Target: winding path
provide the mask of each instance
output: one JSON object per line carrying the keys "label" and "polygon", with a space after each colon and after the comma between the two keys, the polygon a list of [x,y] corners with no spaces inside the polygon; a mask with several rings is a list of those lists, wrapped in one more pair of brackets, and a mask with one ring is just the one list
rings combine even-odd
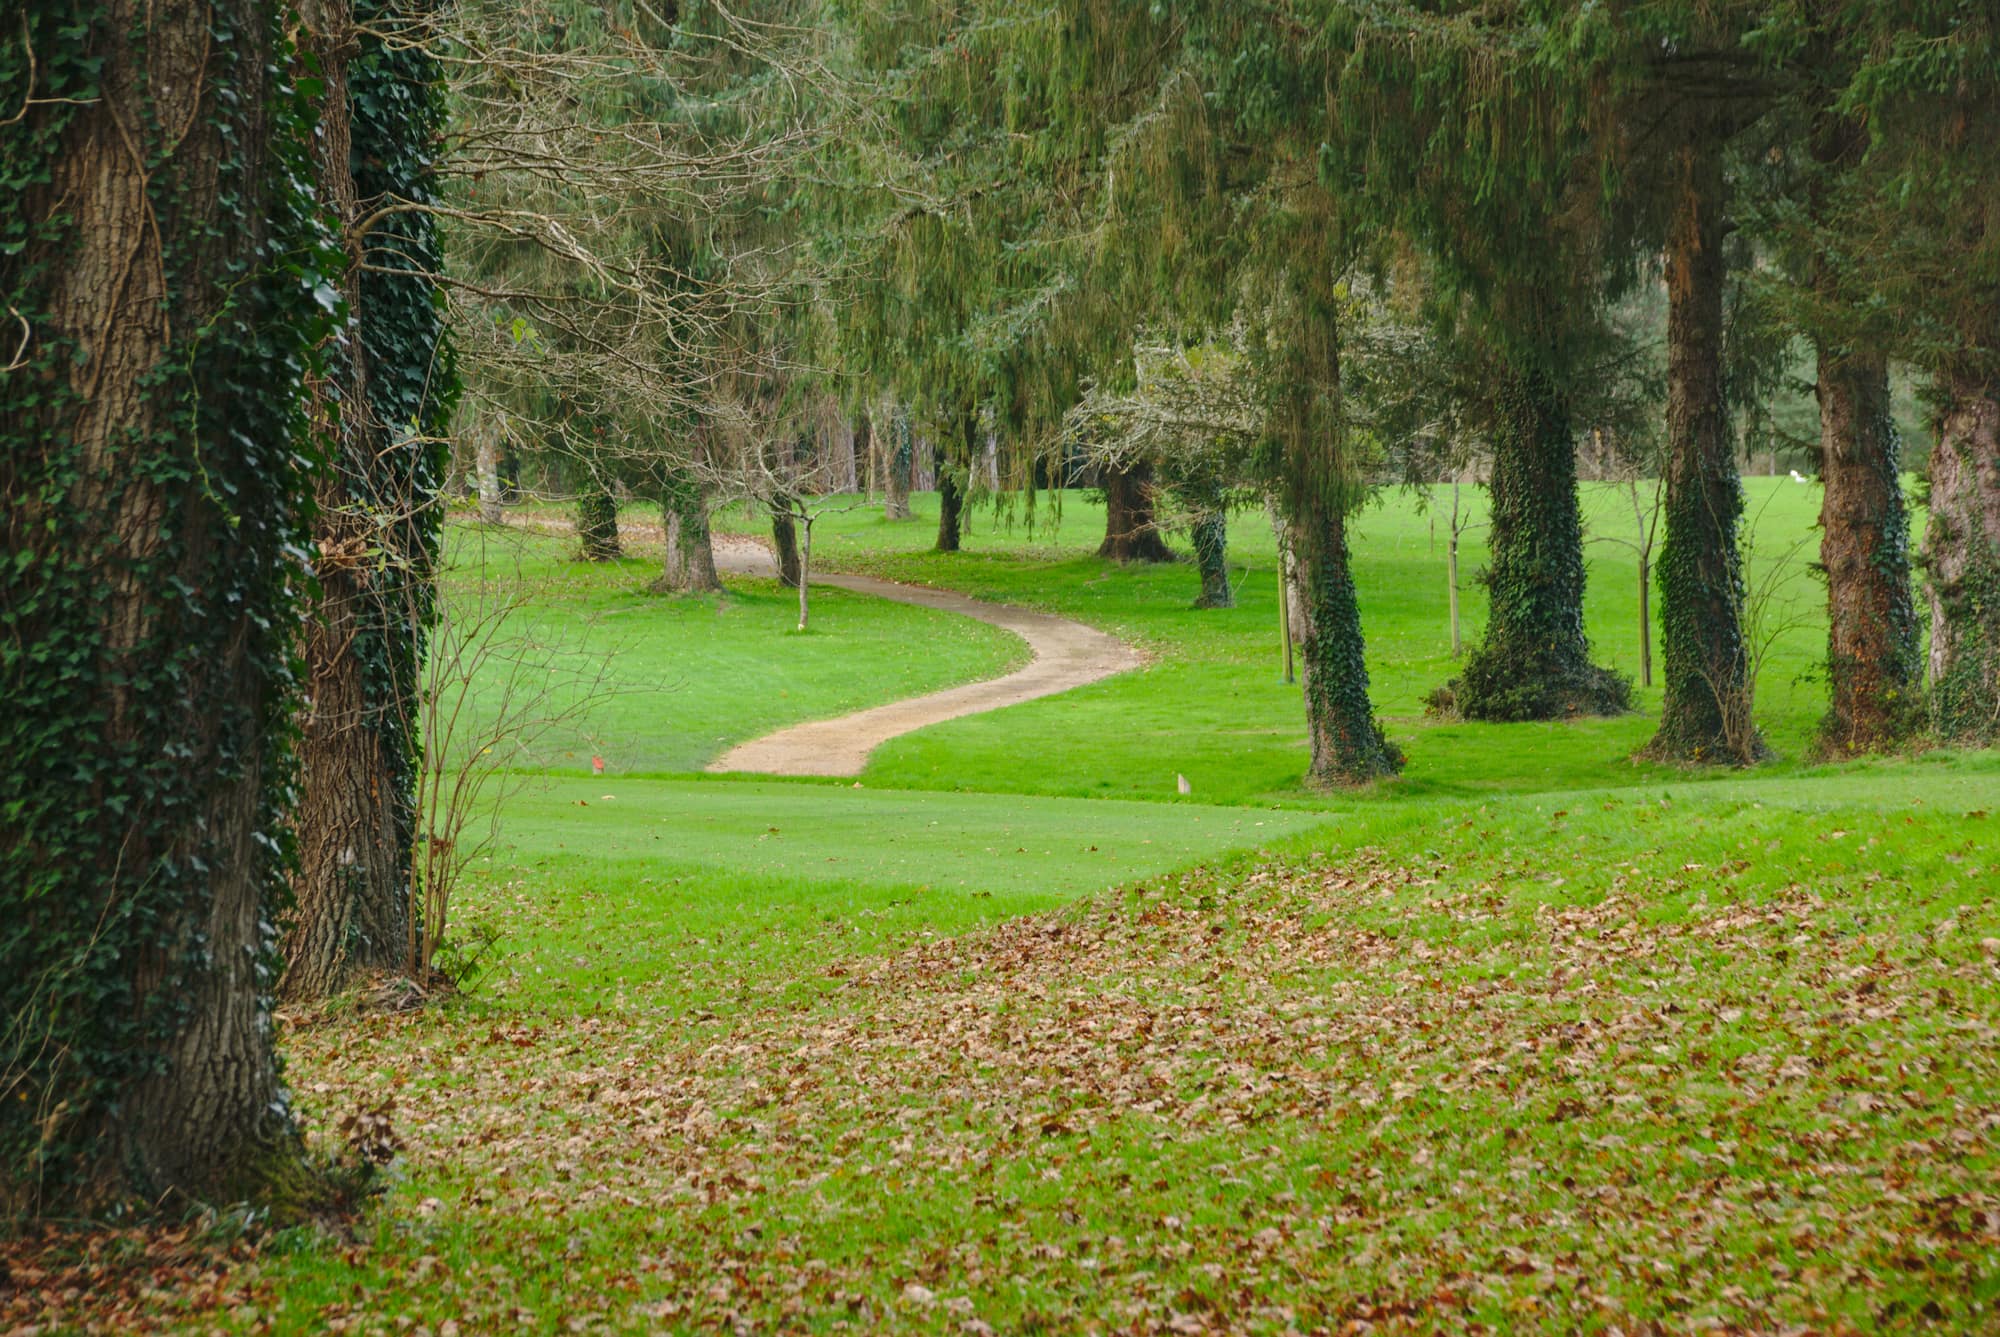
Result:
{"label": "winding path", "polygon": [[[1016,634],[1027,642],[1034,656],[1026,666],[1002,677],[968,684],[834,718],[793,726],[738,745],[707,766],[710,772],[750,772],[781,775],[852,776],[862,772],[873,749],[892,738],[943,721],[1005,707],[1068,690],[1139,666],[1144,661],[1134,648],[1115,637],[1075,621],[1007,605],[978,601],[957,593],[854,575],[814,574],[813,583],[976,618]],[[729,573],[775,577],[776,567],[769,550],[756,541],[715,535],[717,568]]]}

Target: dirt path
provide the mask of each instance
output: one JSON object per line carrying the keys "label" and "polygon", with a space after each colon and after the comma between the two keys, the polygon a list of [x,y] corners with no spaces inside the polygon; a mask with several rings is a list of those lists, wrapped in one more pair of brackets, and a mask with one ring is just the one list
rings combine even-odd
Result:
{"label": "dirt path", "polygon": [[[708,766],[710,772],[752,772],[783,775],[851,776],[862,771],[872,750],[892,738],[943,721],[1005,707],[1068,690],[1139,666],[1144,661],[1136,650],[1119,639],[1078,622],[1007,605],[983,602],[952,592],[853,575],[814,574],[813,583],[976,618],[1021,636],[1034,654],[1030,664],[1007,675],[899,701],[833,719],[797,725],[736,746]],[[716,561],[720,571],[770,577],[776,574],[773,557],[760,542],[717,534],[715,538]]]}

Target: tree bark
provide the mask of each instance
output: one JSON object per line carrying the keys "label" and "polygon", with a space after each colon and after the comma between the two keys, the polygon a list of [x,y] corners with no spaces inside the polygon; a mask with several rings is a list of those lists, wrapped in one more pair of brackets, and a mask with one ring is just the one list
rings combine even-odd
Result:
{"label": "tree bark", "polygon": [[1491,564],[1484,578],[1490,592],[1486,634],[1451,688],[1454,705],[1465,718],[1498,721],[1540,720],[1621,713],[1630,707],[1628,680],[1591,664],[1583,612],[1585,576],[1573,433],[1567,400],[1547,368],[1517,363],[1506,371],[1496,392],[1498,415],[1489,488]]}
{"label": "tree bark", "polygon": [[576,501],[577,509],[576,528],[581,544],[580,559],[593,562],[616,561],[623,555],[619,536],[616,500],[607,486],[592,478],[587,480]]}
{"label": "tree bark", "polygon": [[1307,709],[1311,778],[1322,783],[1361,783],[1396,773],[1402,759],[1379,732],[1369,696],[1363,634],[1345,532],[1345,519],[1336,508],[1312,509],[1292,525],[1292,550],[1296,564],[1297,596],[1292,605],[1292,622]]}
{"label": "tree bark", "polygon": [[946,457],[943,446],[939,444],[933,447],[933,453],[940,509],[935,551],[942,553],[958,552],[961,546],[961,526],[963,499],[957,476],[957,471]]}
{"label": "tree bark", "polygon": [[799,588],[801,576],[801,563],[798,542],[797,526],[789,499],[780,497],[771,500],[768,509],[772,524],[773,548],[778,567],[780,584],[787,588]]}
{"label": "tree bark", "polygon": [[864,501],[872,501],[877,486],[879,445],[870,415],[865,410],[858,414],[855,422],[854,443],[858,471],[865,471],[860,474]]}
{"label": "tree bark", "polygon": [[305,1173],[274,1055],[266,991],[274,957],[268,924],[283,896],[282,806],[289,794],[286,740],[298,548],[305,544],[294,375],[308,293],[269,270],[271,254],[301,243],[273,154],[278,36],[269,6],[249,0],[153,6],[106,0],[87,30],[49,5],[8,20],[73,100],[24,106],[0,128],[0,154],[16,175],[0,287],[32,319],[25,368],[0,375],[0,596],[9,653],[1,657],[0,875],[11,921],[0,943],[0,1018],[35,1026],[0,1111],[0,1213],[74,1213],[239,1198]]}
{"label": "tree bark", "polygon": [[1662,590],[1664,696],[1660,727],[1646,752],[1662,760],[1750,765],[1768,755],[1751,717],[1754,691],[1742,621],[1744,594],[1738,539],[1742,509],[1741,485],[1724,396],[1723,363],[1724,226],[1725,184],[1719,135],[1698,126],[1677,151],[1675,192],[1665,260],[1668,291],[1668,426],[1664,539],[1657,564]]}
{"label": "tree bark", "polygon": [[1892,419],[1886,358],[1876,351],[1843,354],[1822,344],[1818,350],[1817,394],[1820,416],[1823,483],[1821,562],[1827,578],[1829,622],[1828,636],[1829,710],[1820,730],[1820,751],[1830,755],[1848,755],[1896,745],[1920,721],[1921,661],[1908,554],[1908,520],[1900,479],[1900,444]]}
{"label": "tree bark", "polygon": [[[325,352],[332,378],[314,387],[314,412],[333,457],[318,481],[315,566],[319,589],[305,635],[306,699],[300,734],[301,797],[296,902],[286,921],[280,996],[289,1001],[323,999],[339,992],[362,972],[406,967],[410,909],[407,864],[408,814],[399,809],[402,769],[392,749],[413,706],[399,695],[385,652],[386,642],[412,623],[414,610],[392,606],[403,586],[385,571],[384,553],[396,531],[371,518],[424,504],[424,499],[402,495],[393,474],[397,454],[385,448],[387,435],[370,410],[366,344],[355,333],[365,316],[365,299],[357,267],[345,277],[350,331]],[[319,0],[300,9],[306,46],[315,56],[326,88],[314,153],[318,192],[344,224],[358,217],[349,108],[354,16],[350,0]],[[491,457],[491,431],[480,425],[481,464]]]}
{"label": "tree bark", "polygon": [[1152,461],[1141,461],[1124,470],[1106,469],[1103,484],[1106,502],[1106,527],[1104,540],[1097,551],[1099,557],[1122,561],[1167,562],[1175,559],[1175,554],[1167,547],[1154,521],[1153,466]]}
{"label": "tree bark", "polygon": [[1233,608],[1235,603],[1227,566],[1227,517],[1225,512],[1216,511],[1200,516],[1191,527],[1191,541],[1200,575],[1201,589],[1194,606],[1205,609],[1220,609]]}
{"label": "tree bark", "polygon": [[912,518],[909,501],[914,454],[912,425],[907,410],[898,405],[892,420],[891,439],[886,449],[884,517],[892,521]]}
{"label": "tree bark", "polygon": [[657,593],[716,593],[724,590],[714,560],[708,498],[693,477],[684,474],[671,479],[662,492],[662,514],[666,540],[663,574],[653,587]]}
{"label": "tree bark", "polygon": [[1460,535],[1455,524],[1448,538],[1447,558],[1449,639],[1451,656],[1457,660],[1463,653],[1460,612],[1459,551]]}
{"label": "tree bark", "polygon": [[500,471],[501,441],[501,421],[482,414],[479,421],[479,434],[476,441],[475,473],[481,523],[498,526],[505,523]]}
{"label": "tree bark", "polygon": [[1926,545],[1932,612],[1930,688],[1934,726],[1942,738],[1975,746],[2000,743],[2000,385],[1960,376],[1950,379],[1930,463],[1930,518]]}

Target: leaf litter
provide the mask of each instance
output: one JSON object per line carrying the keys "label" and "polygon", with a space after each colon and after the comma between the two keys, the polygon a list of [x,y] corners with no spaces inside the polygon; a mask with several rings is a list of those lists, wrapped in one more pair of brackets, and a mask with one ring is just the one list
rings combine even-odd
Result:
{"label": "leaf litter", "polygon": [[[1741,891],[1739,867],[1623,868],[1588,896],[1526,866],[1483,878],[1363,850],[1159,880],[969,935],[822,965],[829,992],[730,1014],[453,1008],[298,1031],[288,1038],[293,1083],[336,1138],[342,1111],[369,1110],[375,1146],[403,1145],[398,1186],[349,1243],[321,1240],[275,1255],[243,1242],[122,1290],[118,1306],[32,1270],[33,1246],[9,1246],[14,1294],[0,1320],[116,1327],[137,1315],[244,1330],[449,1331],[1384,1332],[1828,1333],[1992,1328],[2000,1277],[2000,1073],[1993,900],[1972,893],[1919,924],[1894,912],[1911,890],[1877,875]],[[48,1301],[39,1316],[22,1307],[23,1278]]]}

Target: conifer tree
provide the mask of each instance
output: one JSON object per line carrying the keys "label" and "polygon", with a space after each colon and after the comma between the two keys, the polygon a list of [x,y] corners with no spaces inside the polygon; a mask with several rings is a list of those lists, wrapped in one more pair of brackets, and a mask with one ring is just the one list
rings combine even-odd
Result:
{"label": "conifer tree", "polygon": [[1405,231],[1430,259],[1432,318],[1454,332],[1459,346],[1475,340],[1491,348],[1499,377],[1476,415],[1491,426],[1489,618],[1483,640],[1452,687],[1455,707],[1469,718],[1511,720],[1617,713],[1630,707],[1628,681],[1592,664],[1582,616],[1585,576],[1573,420],[1580,383],[1590,376],[1595,346],[1603,343],[1599,212],[1588,157],[1590,133],[1567,73],[1541,50],[1542,19],[1531,10],[1511,12],[1480,6],[1447,7],[1480,14],[1478,24],[1390,6],[1373,9],[1339,78],[1343,120],[1321,156],[1340,188],[1388,226]]}
{"label": "conifer tree", "polygon": [[1607,206],[1630,258],[1660,256],[1667,293],[1667,433],[1664,454],[1664,538],[1656,569],[1661,589],[1663,697],[1660,727],[1645,751],[1660,760],[1746,765],[1769,755],[1752,717],[1753,689],[1744,621],[1745,589],[1739,542],[1743,501],[1726,375],[1725,291],[1729,280],[1730,156],[1734,143],[1769,112],[1778,91],[1767,59],[1749,39],[1767,10],[1749,0],[1619,0],[1614,4],[1566,3],[1556,7],[1543,39],[1550,60],[1567,66],[1585,112],[1598,127],[1599,167],[1614,188]]}
{"label": "conifer tree", "polygon": [[1932,616],[1928,690],[1933,728],[1945,739],[1990,744],[2000,739],[2000,221],[2000,19],[1980,0],[1899,0],[1842,8],[1851,73],[1833,108],[1867,128],[1868,148],[1860,169],[1868,179],[1870,207],[1857,218],[1855,259],[1868,264],[1871,285],[1894,312],[1895,351],[1929,376],[1937,431],[1928,471],[1929,526],[1924,547]]}

